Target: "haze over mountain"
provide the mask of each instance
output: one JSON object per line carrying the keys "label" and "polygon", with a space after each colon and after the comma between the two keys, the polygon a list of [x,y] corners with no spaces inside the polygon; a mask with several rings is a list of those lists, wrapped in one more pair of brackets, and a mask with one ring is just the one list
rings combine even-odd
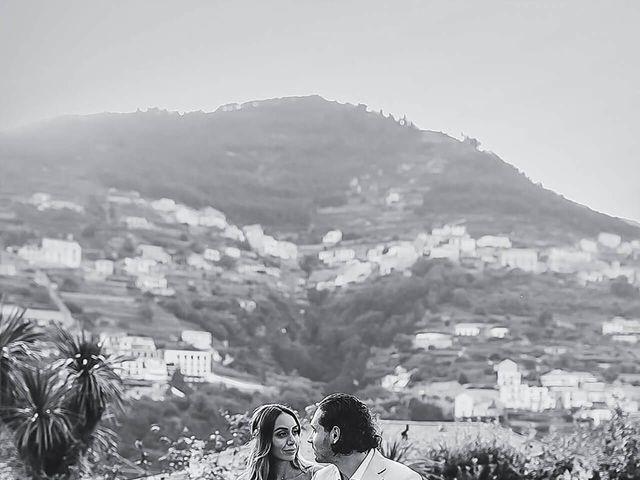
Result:
{"label": "haze over mountain", "polygon": [[[464,219],[472,233],[509,233],[534,240],[563,239],[606,231],[637,237],[640,229],[624,221],[591,210],[533,183],[522,173],[490,152],[482,151],[475,139],[459,141],[441,133],[419,130],[408,121],[368,111],[365,105],[345,105],[312,96],[277,99],[222,107],[211,113],[195,112],[182,115],[159,110],[132,113],[64,117],[0,137],[0,156],[3,166],[0,190],[30,194],[38,190],[56,192],[80,199],[110,187],[139,190],[146,197],[171,197],[196,207],[212,204],[240,224],[258,222],[272,229],[303,234],[337,226],[358,236],[363,225],[375,228],[380,212],[389,211],[387,218],[395,230],[420,230],[437,223]],[[385,201],[395,192],[399,201]],[[353,222],[360,215],[362,223]]]}

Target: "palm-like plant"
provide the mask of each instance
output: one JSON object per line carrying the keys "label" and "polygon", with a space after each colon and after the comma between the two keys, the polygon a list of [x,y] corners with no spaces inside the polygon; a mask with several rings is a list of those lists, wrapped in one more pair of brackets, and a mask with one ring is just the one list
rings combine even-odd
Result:
{"label": "palm-like plant", "polygon": [[97,338],[84,332],[74,335],[63,329],[57,328],[56,343],[61,356],[60,360],[54,363],[54,368],[61,370],[62,380],[66,387],[65,404],[66,408],[76,414],[72,426],[72,432],[76,442],[67,456],[70,463],[74,463],[92,447],[96,448],[108,446],[109,441],[108,429],[99,428],[99,423],[107,418],[109,407],[120,412],[123,407],[124,390],[121,379],[117,372],[117,366],[124,358],[105,355]]}
{"label": "palm-like plant", "polygon": [[0,300],[0,406],[7,406],[13,403],[12,397],[16,389],[16,385],[20,383],[20,374],[27,364],[32,361],[37,351],[37,342],[42,339],[42,335],[35,324],[24,318],[25,309],[16,308],[8,313],[3,313],[2,303]]}
{"label": "palm-like plant", "polygon": [[34,475],[57,473],[61,471],[52,471],[51,465],[57,463],[56,458],[62,456],[73,441],[72,428],[72,421],[74,414],[64,407],[64,400],[65,390],[60,382],[59,377],[50,370],[41,371],[33,369],[26,369],[22,372],[21,381],[15,384],[14,405],[4,408],[4,419],[14,432],[17,449],[30,466]]}

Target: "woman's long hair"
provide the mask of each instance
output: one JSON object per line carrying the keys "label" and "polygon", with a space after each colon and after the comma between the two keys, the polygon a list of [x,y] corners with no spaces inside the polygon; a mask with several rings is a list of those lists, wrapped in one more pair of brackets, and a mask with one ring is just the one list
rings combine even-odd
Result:
{"label": "woman's long hair", "polygon": [[[247,468],[241,477],[244,480],[269,480],[270,462],[269,454],[271,449],[274,426],[277,418],[283,413],[291,416],[295,421],[299,429],[301,429],[300,421],[294,411],[288,407],[278,404],[267,404],[257,408],[254,412],[251,421],[251,427],[252,443],[251,450],[249,455]],[[301,470],[305,470],[311,466],[299,457],[297,451],[291,463],[294,468]]]}

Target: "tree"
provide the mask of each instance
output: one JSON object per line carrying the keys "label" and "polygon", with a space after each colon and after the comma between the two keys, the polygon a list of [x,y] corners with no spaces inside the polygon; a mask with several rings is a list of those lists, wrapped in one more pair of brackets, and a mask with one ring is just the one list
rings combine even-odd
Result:
{"label": "tree", "polygon": [[74,413],[63,405],[66,389],[52,370],[41,371],[37,370],[25,369],[22,374],[21,382],[16,383],[14,387],[14,404],[6,409],[3,419],[14,432],[17,449],[32,471],[33,475],[37,478],[48,475],[64,473],[59,464],[66,450],[73,444],[72,421]]}
{"label": "tree", "polygon": [[16,384],[20,384],[20,374],[37,351],[36,347],[37,343],[42,337],[35,324],[24,319],[25,309],[17,309],[5,315],[0,307],[0,407],[11,405],[13,400],[12,396],[15,391]]}

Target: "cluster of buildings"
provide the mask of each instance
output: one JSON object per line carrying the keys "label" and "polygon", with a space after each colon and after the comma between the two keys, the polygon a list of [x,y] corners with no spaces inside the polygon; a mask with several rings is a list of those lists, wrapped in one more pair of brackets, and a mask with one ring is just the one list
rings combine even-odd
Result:
{"label": "cluster of buildings", "polygon": [[511,411],[540,412],[557,409],[572,412],[576,419],[589,419],[596,424],[610,419],[616,407],[628,413],[637,412],[640,398],[640,388],[621,384],[609,384],[598,380],[592,373],[555,369],[541,375],[538,382],[530,384],[523,381],[523,372],[517,363],[508,358],[494,366],[497,376],[495,388],[469,388],[458,394],[454,402],[454,415],[456,419],[473,419],[496,418],[503,416],[505,412]]}
{"label": "cluster of buildings", "polygon": [[421,331],[416,333],[413,342],[414,347],[429,350],[447,349],[452,348],[455,337],[482,337],[490,339],[504,339],[509,337],[510,331],[508,327],[493,324],[461,322],[453,325],[451,333],[447,332],[431,331]]}
{"label": "cluster of buildings", "polygon": [[602,323],[602,335],[609,336],[613,341],[633,344],[637,343],[640,336],[640,319],[627,319],[623,317],[617,316],[609,320],[607,320]]}
{"label": "cluster of buildings", "polygon": [[155,340],[151,337],[133,335],[129,335],[123,332],[113,333],[100,333],[100,341],[106,353],[124,358],[120,364],[121,374],[124,380],[143,381],[166,384],[176,370],[180,370],[187,382],[206,382],[212,373],[213,362],[221,363],[223,359],[220,355],[212,346],[212,337],[210,333],[203,331],[186,330],[181,332],[180,341],[157,348]]}
{"label": "cluster of buildings", "polygon": [[71,239],[65,240],[50,238],[43,238],[40,245],[25,245],[17,249],[18,256],[27,261],[32,265],[42,268],[69,268],[73,269],[81,267],[82,257],[82,247],[76,242]]}
{"label": "cluster of buildings", "polygon": [[518,269],[532,273],[553,272],[567,274],[575,274],[578,281],[583,284],[621,277],[626,277],[629,283],[640,286],[640,268],[635,261],[640,259],[640,239],[625,243],[619,235],[603,232],[595,239],[583,239],[574,247],[554,247],[541,250],[534,248],[516,248],[509,237],[504,235],[487,235],[476,238],[471,237],[464,225],[453,224],[431,229],[431,233],[421,233],[412,241],[397,241],[376,245],[342,245],[342,232],[336,229],[329,232],[322,238],[322,249],[317,253],[319,261],[324,268],[317,270],[310,280],[311,285],[319,290],[332,290],[350,283],[361,283],[373,274],[383,276],[395,271],[407,271],[419,258],[446,259],[454,263],[471,268],[503,268]]}
{"label": "cluster of buildings", "polygon": [[53,199],[50,194],[42,192],[37,192],[32,195],[29,200],[29,203],[35,206],[39,211],[52,210],[70,210],[79,213],[84,213],[84,208],[83,206],[70,201],[66,201]]}

